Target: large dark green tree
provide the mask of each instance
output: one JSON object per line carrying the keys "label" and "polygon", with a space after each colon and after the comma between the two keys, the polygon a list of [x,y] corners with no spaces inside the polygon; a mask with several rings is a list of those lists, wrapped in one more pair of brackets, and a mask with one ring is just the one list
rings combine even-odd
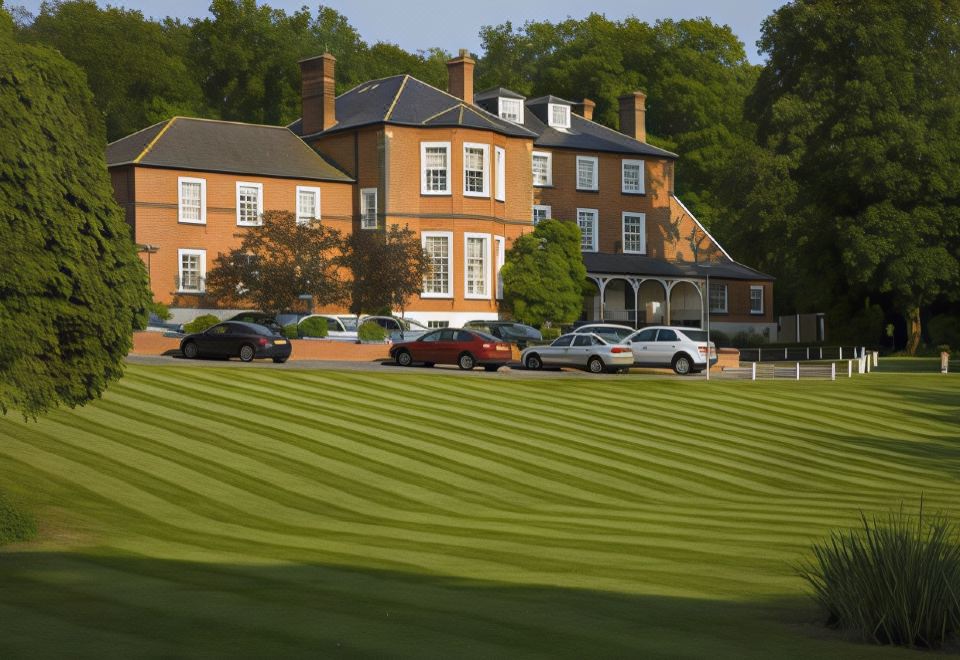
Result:
{"label": "large dark green tree", "polygon": [[921,339],[921,310],[939,298],[956,297],[960,276],[960,148],[960,0],[938,0],[867,3],[830,0],[799,0],[781,8],[765,21],[760,46],[770,56],[748,105],[762,145],[787,168],[796,190],[779,189],[777,204],[787,200],[780,217],[784,237],[793,237],[780,247],[798,251],[797,278],[806,285],[811,303],[829,307],[847,299],[847,308],[855,308],[868,298],[882,299],[906,319],[909,351],[915,351]]}
{"label": "large dark green tree", "polygon": [[15,43],[11,18],[0,8],[0,147],[0,389],[0,409],[16,408],[30,417],[59,405],[79,406],[101,395],[109,383],[122,375],[124,358],[131,347],[133,328],[144,325],[149,297],[145,270],[135,251],[123,214],[115,203],[103,156],[103,123],[81,71],[52,49]]}

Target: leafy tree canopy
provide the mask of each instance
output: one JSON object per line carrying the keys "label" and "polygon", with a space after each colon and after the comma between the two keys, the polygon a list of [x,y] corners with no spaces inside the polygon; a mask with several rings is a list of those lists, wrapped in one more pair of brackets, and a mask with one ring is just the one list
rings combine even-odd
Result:
{"label": "leafy tree canopy", "polygon": [[103,156],[103,124],[80,70],[50,48],[15,44],[9,15],[0,9],[0,168],[0,330],[0,409],[17,408],[29,417],[61,405],[79,406],[101,395],[110,382],[122,376],[124,358],[131,347],[133,329],[145,325],[149,295],[145,270],[136,253],[122,213],[115,203]]}

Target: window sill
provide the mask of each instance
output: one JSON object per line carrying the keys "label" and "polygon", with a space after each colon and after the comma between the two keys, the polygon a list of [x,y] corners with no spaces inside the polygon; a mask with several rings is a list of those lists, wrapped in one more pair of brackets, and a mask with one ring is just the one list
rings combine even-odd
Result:
{"label": "window sill", "polygon": [[466,192],[466,191],[462,194],[466,197],[472,198],[489,199],[490,197],[489,193],[475,192]]}
{"label": "window sill", "polygon": [[263,225],[263,223],[262,222],[254,223],[242,223],[238,222],[237,225],[239,227],[259,227]]}
{"label": "window sill", "polygon": [[751,311],[750,314],[752,316],[763,316],[766,314],[765,313],[761,311],[757,312],[755,311]]}
{"label": "window sill", "polygon": [[575,189],[578,192],[582,192],[599,193],[599,189],[597,188],[579,188],[579,187]]}
{"label": "window sill", "polygon": [[487,294],[465,294],[464,297],[465,300],[490,300],[490,296]]}
{"label": "window sill", "polygon": [[645,255],[647,254],[645,250],[641,251],[623,250],[624,255],[625,254],[640,255]]}
{"label": "window sill", "polygon": [[205,294],[205,291],[201,290],[202,291],[192,290],[178,290],[175,292],[179,295],[191,295],[200,296]]}
{"label": "window sill", "polygon": [[647,196],[645,192],[629,191],[623,191],[622,189],[621,194],[624,195],[639,197],[643,197]]}
{"label": "window sill", "polygon": [[207,224],[205,220],[200,221],[190,220],[185,220],[181,218],[178,218],[178,223],[181,224],[203,225]]}
{"label": "window sill", "polygon": [[533,187],[538,188],[540,188],[551,189],[556,187],[551,183],[547,183],[549,184],[533,184]]}
{"label": "window sill", "polygon": [[598,251],[596,248],[588,249],[581,248],[581,252],[597,253]]}
{"label": "window sill", "polygon": [[452,193],[448,191],[444,192],[432,191],[421,191],[422,196],[440,197],[447,196],[452,196]]}
{"label": "window sill", "polygon": [[447,299],[451,300],[455,297],[450,294],[421,293],[420,296],[423,299]]}

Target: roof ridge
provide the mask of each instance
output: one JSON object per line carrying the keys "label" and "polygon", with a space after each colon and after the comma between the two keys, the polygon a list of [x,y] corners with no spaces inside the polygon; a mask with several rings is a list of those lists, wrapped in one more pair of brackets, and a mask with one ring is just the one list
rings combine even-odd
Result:
{"label": "roof ridge", "polygon": [[110,146],[132,137],[142,132],[146,131],[159,125],[171,121],[172,118],[167,118],[147,126],[122,137],[118,138],[112,142],[108,142],[106,146]]}
{"label": "roof ridge", "polygon": [[422,120],[421,124],[425,125],[429,122],[459,107],[463,103],[451,106]]}
{"label": "roof ridge", "polygon": [[176,121],[179,117],[175,116],[168,120],[167,123],[150,142],[146,145],[138,156],[133,160],[133,164],[138,164],[147,155],[160,139],[164,136],[167,131]]}
{"label": "roof ridge", "polygon": [[388,121],[397,104],[399,99],[403,92],[410,77],[409,74],[404,74],[403,79],[386,113],[383,118],[383,121]]}
{"label": "roof ridge", "polygon": [[171,119],[179,119],[189,121],[199,121],[213,123],[237,125],[258,127],[275,129],[288,130],[287,126],[281,126],[277,125],[248,122],[197,117],[176,116]]}

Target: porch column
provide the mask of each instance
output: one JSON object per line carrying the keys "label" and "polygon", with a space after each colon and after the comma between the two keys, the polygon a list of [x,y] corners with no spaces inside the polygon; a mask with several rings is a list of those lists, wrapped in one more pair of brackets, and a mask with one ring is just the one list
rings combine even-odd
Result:
{"label": "porch column", "polygon": [[672,289],[676,283],[676,281],[664,281],[666,293],[665,300],[665,321],[664,325],[671,325],[671,297]]}
{"label": "porch column", "polygon": [[588,278],[594,281],[598,287],[600,295],[600,322],[603,322],[604,318],[605,296],[605,289],[611,278],[592,275],[588,274]]}
{"label": "porch column", "polygon": [[628,278],[628,281],[631,285],[634,291],[635,302],[634,309],[634,329],[639,328],[639,289],[642,282],[639,278]]}

